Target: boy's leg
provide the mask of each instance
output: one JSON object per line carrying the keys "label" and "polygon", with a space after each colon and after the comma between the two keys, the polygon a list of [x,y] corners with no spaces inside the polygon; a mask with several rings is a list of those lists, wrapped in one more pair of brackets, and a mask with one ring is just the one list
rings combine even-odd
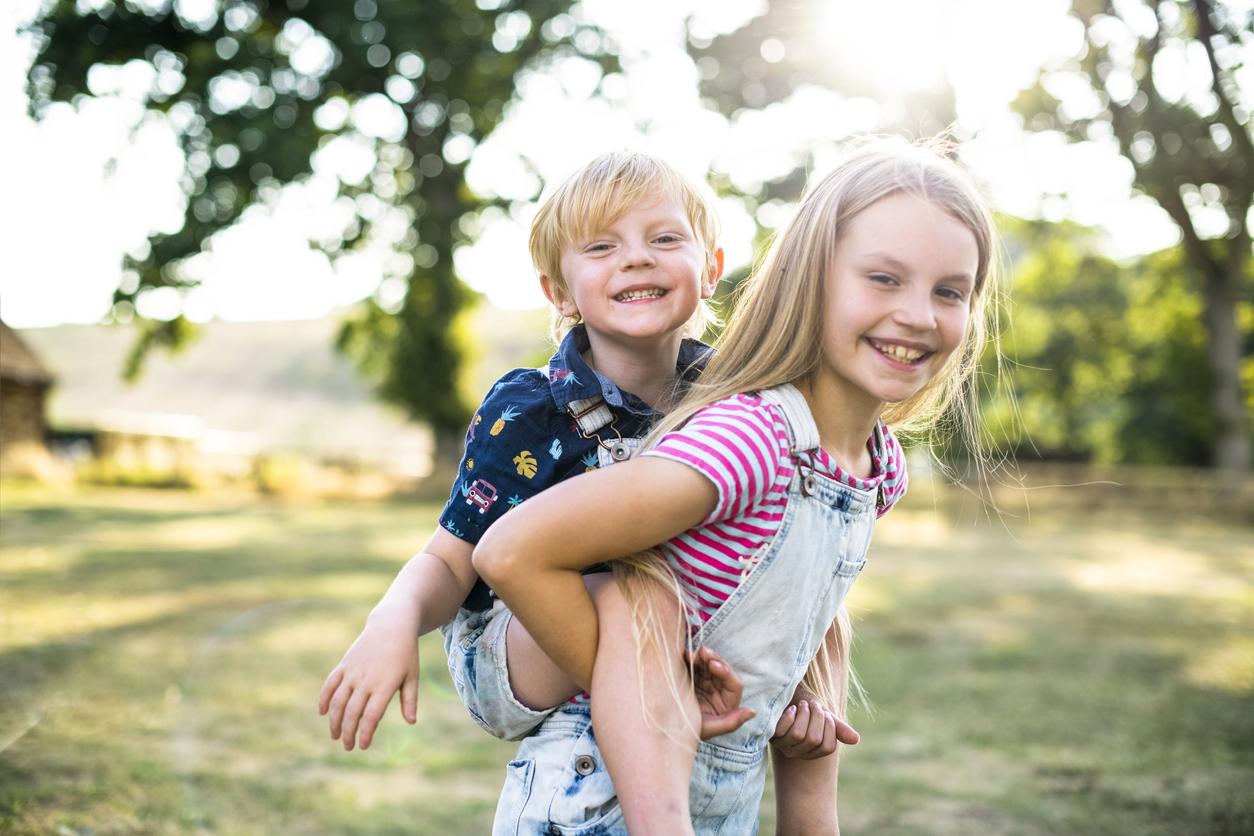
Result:
{"label": "boy's leg", "polygon": [[659,616],[657,623],[666,626],[658,640],[638,651],[633,631],[633,613],[617,582],[607,582],[592,589],[600,626],[598,651],[593,676],[592,716],[599,747],[612,779],[629,831],[633,834],[692,834],[689,791],[701,716],[683,657],[685,648],[683,615],[672,593],[654,582],[645,583],[647,599]]}

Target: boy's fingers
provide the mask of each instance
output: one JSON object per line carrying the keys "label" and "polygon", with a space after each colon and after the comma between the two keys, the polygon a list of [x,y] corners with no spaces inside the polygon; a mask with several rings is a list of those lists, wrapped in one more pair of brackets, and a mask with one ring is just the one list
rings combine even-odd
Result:
{"label": "boy's fingers", "polygon": [[332,739],[339,739],[342,731],[342,721],[345,706],[351,696],[351,688],[342,682],[333,695],[329,704],[329,726]]}
{"label": "boy's fingers", "polygon": [[401,707],[403,718],[410,724],[416,723],[416,718],[418,690],[417,675],[406,677],[401,686]]}
{"label": "boy's fingers", "polygon": [[817,757],[821,757],[830,755],[836,751],[837,742],[836,735],[836,720],[833,714],[827,714],[824,719],[823,735],[819,751],[815,753]]}
{"label": "boy's fingers", "polygon": [[368,701],[364,709],[359,734],[359,743],[362,750],[368,749],[378,724],[386,710],[389,700],[380,699],[380,693],[375,693]]}
{"label": "boy's fingers", "polygon": [[782,714],[776,726],[774,737],[779,738],[784,737],[791,728],[796,719],[797,709],[795,705],[791,705]]}
{"label": "boy's fingers", "polygon": [[319,702],[318,707],[320,715],[325,715],[328,710],[331,697],[342,680],[343,676],[343,671],[338,665],[328,676],[325,680],[319,695]]}
{"label": "boy's fingers", "polygon": [[747,708],[737,708],[722,714],[702,717],[701,737],[706,740],[728,733],[737,729],[754,716],[756,712]]}
{"label": "boy's fingers", "polygon": [[849,745],[854,745],[858,743],[860,739],[860,734],[850,724],[839,718],[835,718],[835,735],[837,740],[841,743]]}
{"label": "boy's fingers", "polygon": [[366,700],[363,692],[359,690],[354,692],[345,709],[342,730],[342,742],[346,751],[350,751],[354,748],[357,729],[361,717],[363,706]]}

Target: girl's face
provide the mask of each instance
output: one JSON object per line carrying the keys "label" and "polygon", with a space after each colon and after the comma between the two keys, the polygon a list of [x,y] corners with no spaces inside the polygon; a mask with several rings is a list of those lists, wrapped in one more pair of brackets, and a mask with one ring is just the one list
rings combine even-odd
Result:
{"label": "girl's face", "polygon": [[919,392],[944,365],[965,337],[979,257],[976,239],[967,226],[931,202],[909,194],[898,193],[879,200],[846,223],[826,275],[822,372],[850,406],[864,406],[877,414],[884,404],[904,401]]}

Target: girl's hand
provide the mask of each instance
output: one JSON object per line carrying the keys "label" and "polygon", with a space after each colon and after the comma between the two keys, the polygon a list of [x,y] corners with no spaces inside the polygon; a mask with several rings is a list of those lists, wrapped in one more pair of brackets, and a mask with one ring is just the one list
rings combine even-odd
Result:
{"label": "girl's hand", "polygon": [[805,690],[798,688],[791,703],[777,724],[775,733],[770,742],[780,754],[793,759],[817,759],[833,754],[836,750],[838,742],[850,745],[856,744],[860,738],[859,733],[843,720],[839,718]]}
{"label": "girl's hand", "polygon": [[753,710],[740,707],[743,690],[743,683],[728,664],[716,653],[706,646],[701,646],[692,660],[694,689],[701,712],[700,739],[707,740],[736,730],[756,714]]}
{"label": "girl's hand", "polygon": [[376,613],[325,681],[319,697],[319,713],[329,717],[331,739],[341,739],[346,752],[353,749],[359,733],[360,749],[368,749],[377,727],[395,693],[400,690],[402,715],[410,725],[416,722],[417,692],[419,661],[417,646],[417,624],[407,617],[392,618]]}

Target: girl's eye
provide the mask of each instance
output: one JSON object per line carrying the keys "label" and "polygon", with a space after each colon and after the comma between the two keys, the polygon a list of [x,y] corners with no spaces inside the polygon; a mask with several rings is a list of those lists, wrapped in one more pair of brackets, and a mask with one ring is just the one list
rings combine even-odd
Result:
{"label": "girl's eye", "polygon": [[942,287],[937,289],[937,294],[947,301],[958,302],[965,302],[966,298],[966,294],[960,290],[954,288]]}
{"label": "girl's eye", "polygon": [[887,274],[877,273],[869,274],[869,278],[874,282],[886,285],[893,285],[897,283],[896,278]]}

